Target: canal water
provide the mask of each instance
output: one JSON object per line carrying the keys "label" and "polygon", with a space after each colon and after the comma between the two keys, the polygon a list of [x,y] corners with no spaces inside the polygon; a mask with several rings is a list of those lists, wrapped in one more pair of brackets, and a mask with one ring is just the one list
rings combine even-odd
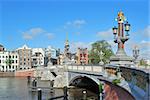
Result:
{"label": "canal water", "polygon": [[[27,82],[27,78],[19,77],[0,77],[0,100],[37,100],[37,92],[33,91],[31,91],[31,89],[28,83]],[[68,92],[68,96],[69,100],[84,100],[85,97],[86,99],[87,100],[97,100],[96,98],[96,94],[93,93],[87,90],[85,94],[84,95],[83,90],[84,90],[86,89],[72,88],[74,89],[69,89]],[[49,89],[46,89],[42,90],[42,100],[47,100],[52,97],[63,95],[63,89],[56,89],[52,91]],[[46,83],[41,83],[46,86],[46,85],[50,83],[44,82]],[[64,100],[62,99],[56,99],[59,100]]]}

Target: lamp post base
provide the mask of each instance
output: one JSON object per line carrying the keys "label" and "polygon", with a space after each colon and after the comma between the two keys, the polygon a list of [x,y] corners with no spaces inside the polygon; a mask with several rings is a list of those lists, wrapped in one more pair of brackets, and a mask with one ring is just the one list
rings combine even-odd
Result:
{"label": "lamp post base", "polygon": [[126,55],[125,51],[122,49],[118,49],[117,53],[116,54],[116,55],[110,57],[110,64],[112,64],[115,65],[113,64],[118,65],[133,65],[133,58]]}

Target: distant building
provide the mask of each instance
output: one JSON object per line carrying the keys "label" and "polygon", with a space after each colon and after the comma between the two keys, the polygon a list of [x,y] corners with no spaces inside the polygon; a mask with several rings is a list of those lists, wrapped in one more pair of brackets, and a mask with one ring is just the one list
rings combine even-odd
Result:
{"label": "distant building", "polygon": [[57,63],[58,65],[62,65],[63,63],[64,57],[63,53],[60,53],[58,59],[57,58]]}
{"label": "distant building", "polygon": [[41,48],[33,48],[32,51],[31,61],[32,63],[32,67],[44,66],[44,61],[45,53],[43,49]]}
{"label": "distant building", "polygon": [[9,51],[2,51],[4,52],[0,52],[0,71],[4,71],[5,72],[10,71],[14,71],[18,69],[19,67],[19,56],[17,52],[13,51],[9,52],[11,51],[7,52]]}
{"label": "distant building", "polygon": [[82,65],[87,65],[88,63],[88,52],[87,48],[78,48],[77,53],[77,64]]}
{"label": "distant building", "polygon": [[3,47],[4,46],[0,44],[0,52],[4,51],[6,49]]}
{"label": "distant building", "polygon": [[23,45],[23,47],[17,49],[17,51],[19,55],[19,66],[20,68],[18,69],[30,69],[31,67],[31,60],[32,62],[31,58],[32,54],[32,49],[27,46],[28,45]]}
{"label": "distant building", "polygon": [[65,42],[64,51],[64,52],[59,54],[59,56],[57,60],[57,64],[61,65],[66,64],[75,64],[76,62],[74,60],[74,54],[73,54],[69,51],[70,47],[68,39],[68,37]]}
{"label": "distant building", "polygon": [[45,66],[49,65],[47,64],[50,63],[53,65],[57,64],[58,52],[56,49],[50,46],[49,45],[47,49],[46,47],[44,51],[45,53]]}

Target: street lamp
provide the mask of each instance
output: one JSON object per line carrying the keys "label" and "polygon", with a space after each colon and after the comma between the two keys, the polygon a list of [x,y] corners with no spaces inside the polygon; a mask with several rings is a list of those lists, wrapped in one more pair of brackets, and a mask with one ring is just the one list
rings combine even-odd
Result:
{"label": "street lamp", "polygon": [[118,29],[115,25],[112,29],[113,30],[114,38],[116,38],[117,33]]}
{"label": "street lamp", "polygon": [[102,48],[102,44],[100,44],[99,47],[100,50],[98,50],[98,47],[94,48],[94,52],[97,52],[100,60],[99,63],[99,65],[103,65],[105,63],[101,60],[103,60],[104,52],[103,54]]}
{"label": "street lamp", "polygon": [[124,48],[125,48],[125,42],[129,40],[129,36],[128,32],[130,31],[130,25],[126,19],[123,12],[121,10],[118,14],[117,19],[118,25],[119,26],[115,27],[112,28],[113,32],[114,37],[115,35],[114,42],[118,44],[118,48],[116,54],[116,55],[110,57],[110,62],[111,64],[115,64],[120,65],[118,64],[123,65],[129,65],[133,64],[133,58],[126,55]]}
{"label": "street lamp", "polygon": [[105,63],[102,61],[104,53],[102,51],[102,44],[100,44],[100,51],[98,52],[99,54],[100,60],[99,65],[103,65]]}
{"label": "street lamp", "polygon": [[126,36],[129,36],[128,32],[130,31],[130,23],[129,25],[128,21],[126,21],[125,26]]}
{"label": "street lamp", "polygon": [[83,95],[83,100],[86,100],[87,98],[87,91],[85,90],[82,91]]}
{"label": "street lamp", "polygon": [[138,60],[136,59],[138,59],[140,50],[139,50],[137,46],[135,46],[133,50],[133,54],[135,66],[136,65],[138,64]]}

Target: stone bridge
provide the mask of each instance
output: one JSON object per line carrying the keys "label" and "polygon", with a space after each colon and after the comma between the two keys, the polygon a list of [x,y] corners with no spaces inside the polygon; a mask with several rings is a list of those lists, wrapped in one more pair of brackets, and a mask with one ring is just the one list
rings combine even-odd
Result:
{"label": "stone bridge", "polygon": [[[88,89],[97,94],[99,94],[99,90],[98,86],[100,83],[104,84],[105,99],[108,100],[110,100],[110,98],[114,98],[115,100],[119,99],[120,100],[130,100],[136,99],[137,100],[145,100],[149,99],[150,95],[150,91],[149,72],[147,72],[143,70],[135,69],[136,68],[126,67],[120,66],[121,75],[116,74],[116,68],[118,67],[108,66],[85,66],[69,65],[65,65],[63,66],[51,66],[43,69],[41,68],[37,68],[36,71],[35,76],[37,77],[41,77],[42,80],[54,80],[54,85],[55,87],[72,86],[80,87]],[[115,79],[119,79],[120,81],[119,83],[115,84],[114,85],[114,81]]]}

